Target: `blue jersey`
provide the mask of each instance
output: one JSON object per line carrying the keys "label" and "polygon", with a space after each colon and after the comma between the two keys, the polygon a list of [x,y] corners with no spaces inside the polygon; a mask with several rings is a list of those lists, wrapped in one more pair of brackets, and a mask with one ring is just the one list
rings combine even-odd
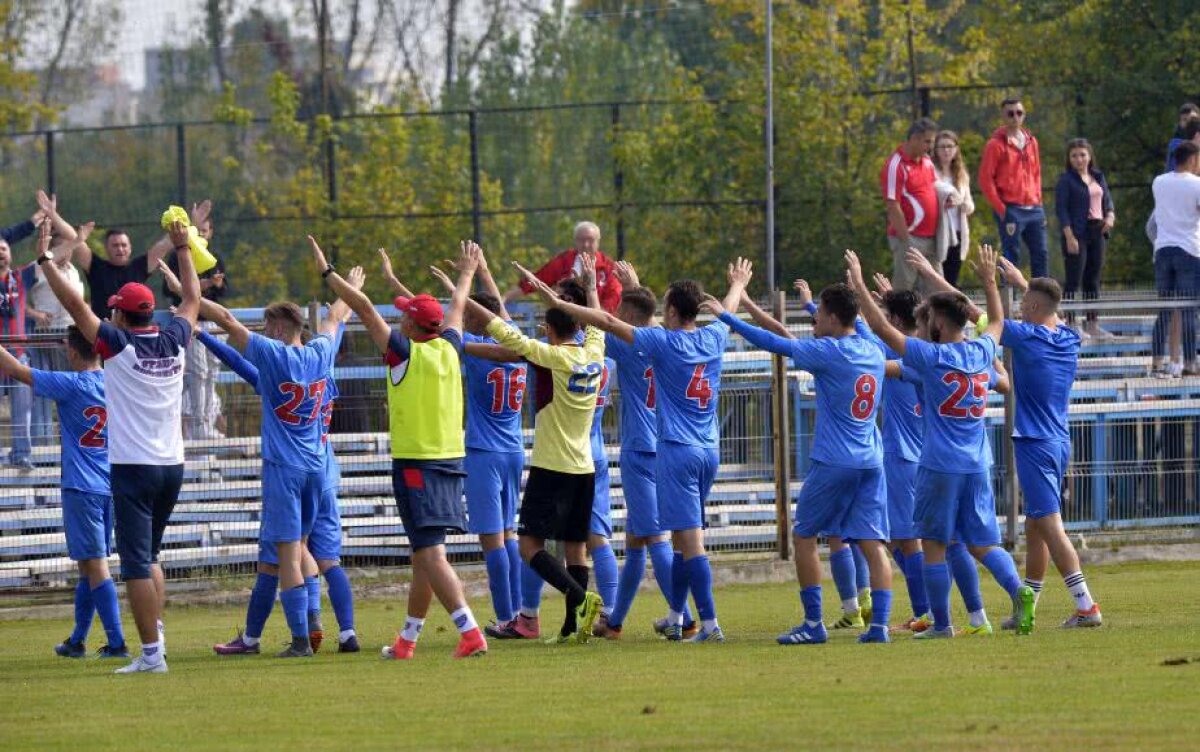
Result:
{"label": "blue jersey", "polygon": [[1081,342],[1079,334],[1071,328],[1060,326],[1054,329],[1012,320],[1005,320],[1000,343],[1013,352],[1013,386],[1015,395],[1014,438],[1029,438],[1070,440],[1068,425],[1068,411],[1071,390],[1075,377]]}
{"label": "blue jersey", "polygon": [[719,430],[717,416],[717,406],[723,357],[730,331],[726,323],[717,322],[692,330],[671,330],[655,327],[641,327],[634,330],[633,346],[647,355],[654,370],[656,398],[656,415],[659,440],[674,442],[698,448],[719,449]]}
{"label": "blue jersey", "polygon": [[993,338],[986,335],[973,340],[954,343],[934,344],[912,337],[907,338],[903,363],[914,370],[920,378],[924,402],[925,436],[920,462],[921,466],[943,473],[968,474],[986,471],[993,464],[986,430],[985,417],[987,393],[995,378],[992,363],[996,353],[996,344]]}
{"label": "blue jersey", "polygon": [[61,459],[61,488],[105,496],[111,496],[110,475],[106,430],[107,416],[103,371],[55,372],[32,370],[33,391],[36,396],[54,400],[57,406],[62,444]]}
{"label": "blue jersey", "polygon": [[647,356],[636,348],[610,333],[606,335],[606,353],[615,362],[620,401],[620,443],[623,450],[655,453],[657,444],[657,430],[655,410],[655,399],[654,370]]}
{"label": "blue jersey", "polygon": [[611,383],[611,377],[615,369],[615,364],[612,358],[605,357],[598,386],[596,403],[590,435],[593,462],[597,462],[603,460],[605,456],[605,450],[602,423],[603,414],[610,401]]}
{"label": "blue jersey", "polygon": [[830,465],[845,468],[862,468],[877,467],[882,464],[882,445],[876,420],[885,368],[885,357],[873,341],[856,334],[842,337],[825,337],[803,340],[792,340],[791,358],[797,367],[813,374],[815,380],[816,420],[811,459]]}
{"label": "blue jersey", "polygon": [[[920,392],[913,379],[895,378],[885,380],[882,387],[883,421],[882,435],[884,453],[895,454],[910,462],[919,462],[923,442],[924,430]],[[900,361],[900,356],[875,335],[871,333],[866,335],[876,343],[887,361]],[[859,326],[859,332],[870,331],[864,326]]]}
{"label": "blue jersey", "polygon": [[[528,371],[525,362],[502,363],[465,355],[463,361],[466,386],[466,423],[465,444],[466,448],[496,452],[522,452],[524,448],[522,429],[522,407],[528,384]],[[490,337],[463,333],[463,343],[496,344],[495,340]]]}
{"label": "blue jersey", "polygon": [[258,369],[259,390],[262,397],[262,454],[264,460],[312,472],[323,470],[326,460],[322,408],[325,402],[324,396],[334,356],[331,338],[317,335],[304,347],[293,347],[257,334],[251,334],[245,355],[247,360]]}

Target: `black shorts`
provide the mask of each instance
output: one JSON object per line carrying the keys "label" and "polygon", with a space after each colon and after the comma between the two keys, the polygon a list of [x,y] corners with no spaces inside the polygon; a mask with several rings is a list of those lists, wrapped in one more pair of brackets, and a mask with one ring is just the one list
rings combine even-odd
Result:
{"label": "black shorts", "polygon": [[588,538],[595,488],[595,473],[571,474],[531,466],[520,511],[518,534],[537,538],[573,542],[585,542]]}
{"label": "black shorts", "polygon": [[150,565],[157,562],[164,530],[177,501],[183,478],[184,464],[164,466],[113,464],[110,472],[117,548],[121,561],[121,576],[126,580],[151,578]]}
{"label": "black shorts", "polygon": [[443,543],[446,532],[461,532],[466,530],[465,507],[463,496],[463,484],[465,476],[462,460],[411,460],[393,459],[393,489],[399,513],[413,550]]}

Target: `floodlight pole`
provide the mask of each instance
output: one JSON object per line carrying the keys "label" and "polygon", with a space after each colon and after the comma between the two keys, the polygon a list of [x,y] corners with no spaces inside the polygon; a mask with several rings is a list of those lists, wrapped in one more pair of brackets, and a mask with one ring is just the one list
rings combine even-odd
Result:
{"label": "floodlight pole", "polygon": [[776,287],[775,272],[775,208],[774,157],[773,94],[773,17],[772,0],[765,0],[765,121],[764,125],[766,176],[766,224],[767,288],[773,293]]}

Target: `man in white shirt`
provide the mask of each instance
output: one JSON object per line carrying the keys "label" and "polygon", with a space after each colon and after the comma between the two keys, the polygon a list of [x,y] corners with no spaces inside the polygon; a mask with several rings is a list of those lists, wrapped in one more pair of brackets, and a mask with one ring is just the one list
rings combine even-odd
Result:
{"label": "man in white shirt", "polygon": [[[1154,262],[1156,287],[1160,296],[1166,298],[1195,300],[1197,295],[1197,281],[1200,276],[1200,146],[1188,140],[1177,145],[1174,150],[1175,170],[1156,177],[1152,187],[1155,203],[1153,218],[1157,229],[1154,244]],[[1197,358],[1195,331],[1195,309],[1183,309],[1182,314],[1182,340],[1185,363],[1183,372],[1186,376],[1200,374]],[[1161,311],[1158,316],[1153,333],[1154,372],[1156,376],[1168,376],[1167,345],[1170,311]]]}

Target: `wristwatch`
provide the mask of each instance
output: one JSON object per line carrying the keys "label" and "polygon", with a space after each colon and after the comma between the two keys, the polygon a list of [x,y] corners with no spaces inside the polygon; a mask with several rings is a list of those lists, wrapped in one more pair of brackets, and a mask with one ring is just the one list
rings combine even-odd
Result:
{"label": "wristwatch", "polygon": [[337,270],[333,264],[329,264],[321,274],[322,279],[326,279],[329,275],[335,272]]}
{"label": "wristwatch", "polygon": [[45,262],[54,260],[54,255],[48,251],[44,251],[36,260],[36,262],[39,266],[45,263]]}

